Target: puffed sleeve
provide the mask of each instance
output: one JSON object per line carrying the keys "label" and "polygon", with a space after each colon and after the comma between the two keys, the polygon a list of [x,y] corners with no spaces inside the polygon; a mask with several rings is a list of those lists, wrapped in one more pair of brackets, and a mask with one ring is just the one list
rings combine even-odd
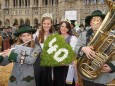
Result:
{"label": "puffed sleeve", "polygon": [[70,43],[71,46],[74,51],[75,46],[77,43],[77,37],[75,36],[71,36]]}

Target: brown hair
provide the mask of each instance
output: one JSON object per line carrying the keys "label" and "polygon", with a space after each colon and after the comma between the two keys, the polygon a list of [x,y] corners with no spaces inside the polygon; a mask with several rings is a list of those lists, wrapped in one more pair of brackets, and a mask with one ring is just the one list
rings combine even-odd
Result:
{"label": "brown hair", "polygon": [[[35,44],[33,40],[29,42],[27,46],[28,47],[34,48],[35,46]],[[23,44],[23,42],[18,36],[17,43],[15,44],[19,45]],[[31,36],[33,39],[33,34],[32,33],[28,33],[32,35]]]}
{"label": "brown hair", "polygon": [[[47,20],[51,20],[51,24],[52,23],[52,19],[48,17],[43,17],[42,19],[41,30],[39,32],[38,38],[38,42],[43,43],[44,41],[44,32],[45,32],[43,28],[43,21]],[[50,31],[49,29],[49,33],[53,33],[54,31],[53,27],[51,25]]]}
{"label": "brown hair", "polygon": [[[67,27],[68,31],[67,33],[70,35],[72,35],[71,28],[71,26],[69,22],[65,21],[61,21],[60,24],[60,26],[64,23],[66,24],[66,29]],[[60,30],[59,29],[59,34],[61,34]],[[62,27],[60,27],[60,28],[61,28]]]}

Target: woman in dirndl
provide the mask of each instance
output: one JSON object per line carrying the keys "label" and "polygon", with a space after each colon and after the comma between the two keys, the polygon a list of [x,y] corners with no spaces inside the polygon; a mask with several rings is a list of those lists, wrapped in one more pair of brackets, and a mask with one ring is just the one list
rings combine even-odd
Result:
{"label": "woman in dirndl", "polygon": [[[42,18],[41,27],[40,31],[37,31],[34,35],[35,40],[37,44],[41,46],[41,50],[42,48],[43,50],[44,42],[47,38],[49,36],[54,32],[52,26],[53,22],[52,21],[52,15],[48,13],[44,13],[46,14],[43,14]],[[52,67],[39,66],[40,64],[40,58],[38,57],[34,65],[35,74],[36,86],[53,86],[53,83],[51,75],[51,71]]]}
{"label": "woman in dirndl", "polygon": [[[54,86],[75,86],[75,82],[77,82],[77,76],[76,71],[74,67],[75,67],[73,63],[73,62],[69,65],[65,65],[54,67]],[[71,21],[68,19],[65,18],[61,20],[60,25],[59,34],[63,37],[64,37],[65,40],[72,48],[74,51],[74,48],[77,42],[77,37],[72,35],[71,32]]]}

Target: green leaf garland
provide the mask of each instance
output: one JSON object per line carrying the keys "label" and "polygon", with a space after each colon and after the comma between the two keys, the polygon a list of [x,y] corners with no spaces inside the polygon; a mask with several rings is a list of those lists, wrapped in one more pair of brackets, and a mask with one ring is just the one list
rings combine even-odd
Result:
{"label": "green leaf garland", "polygon": [[[61,35],[57,34],[52,34],[52,35],[48,37],[44,43],[43,51],[41,55],[41,66],[53,66],[51,67],[57,66],[68,65],[69,64],[75,59],[76,55],[74,51],[73,51],[71,46],[67,43],[66,42],[65,40]],[[64,60],[59,62],[54,59],[54,56],[59,49],[67,49],[68,51],[68,55]],[[52,46],[56,45],[59,47],[55,49],[57,50],[55,51],[53,51],[50,55],[47,51],[50,47],[49,48],[49,43],[50,43],[52,39],[56,38],[56,40],[52,45]],[[59,56],[58,54],[59,58],[60,60],[61,58],[60,57],[64,55],[64,52],[62,52]]]}

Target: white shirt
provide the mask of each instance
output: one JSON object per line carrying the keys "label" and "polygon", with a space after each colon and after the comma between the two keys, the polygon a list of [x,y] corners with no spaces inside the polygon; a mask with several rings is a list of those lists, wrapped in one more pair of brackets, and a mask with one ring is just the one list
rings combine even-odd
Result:
{"label": "white shirt", "polygon": [[70,43],[71,46],[74,51],[74,49],[76,44],[78,40],[76,36],[71,36]]}
{"label": "white shirt", "polygon": [[39,34],[39,30],[37,30],[33,35],[33,39],[35,42],[36,36],[37,38]]}

